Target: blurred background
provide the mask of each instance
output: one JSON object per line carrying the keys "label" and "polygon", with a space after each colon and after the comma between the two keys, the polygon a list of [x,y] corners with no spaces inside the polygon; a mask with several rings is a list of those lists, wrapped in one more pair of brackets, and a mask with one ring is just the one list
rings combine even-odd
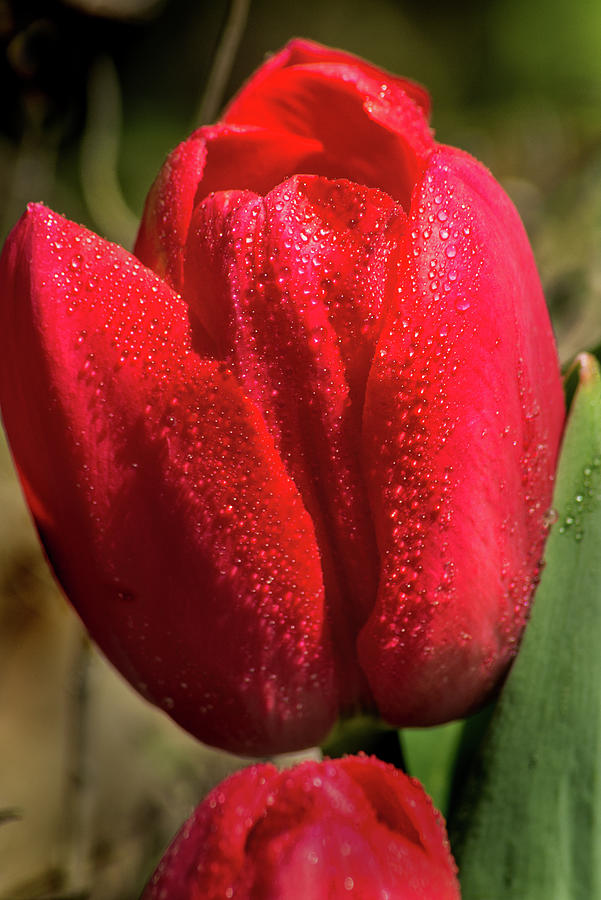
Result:
{"label": "blurred background", "polygon": [[[39,201],[131,249],[144,198],[166,154],[196,126],[216,118],[222,105],[269,53],[297,34],[343,48],[427,85],[433,97],[433,123],[440,141],[464,147],[488,165],[516,202],[533,243],[564,362],[601,340],[601,5],[595,0],[461,0],[310,0],[282,5],[271,0],[36,0],[0,0],[0,237],[2,241],[30,199]],[[49,575],[20,494],[6,445],[0,444],[0,900],[135,899],[172,834],[209,788],[244,761],[201,747],[135,695],[87,643],[80,626]]]}

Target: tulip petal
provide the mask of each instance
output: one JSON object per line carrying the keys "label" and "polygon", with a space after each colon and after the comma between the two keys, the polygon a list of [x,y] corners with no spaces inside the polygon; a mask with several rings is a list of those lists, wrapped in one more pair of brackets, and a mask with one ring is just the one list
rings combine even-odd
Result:
{"label": "tulip petal", "polygon": [[13,232],[2,257],[2,329],[14,336],[1,361],[0,391],[6,427],[28,500],[57,575],[90,631],[105,653],[136,687],[201,739],[238,752],[276,752],[301,747],[321,739],[333,720],[337,703],[324,607],[322,575],[313,526],[297,490],[285,470],[260,413],[222,362],[199,357],[191,348],[188,309],[181,299],[130,254],[39,206],[32,206]]}
{"label": "tulip petal", "polygon": [[376,591],[378,562],[370,510],[363,479],[358,440],[366,381],[387,302],[389,271],[407,219],[401,207],[385,194],[347,182],[304,176],[288,180],[263,198],[249,192],[223,192],[207,198],[196,210],[191,227],[185,269],[186,296],[193,298],[192,311],[215,342],[217,356],[228,361],[247,394],[259,406],[314,523],[320,548],[336,650],[340,658],[341,689],[350,705],[357,701],[356,635],[370,611]]}
{"label": "tulip petal", "polygon": [[324,156],[332,169],[321,173],[381,189],[408,208],[413,186],[423,172],[434,143],[423,109],[392,79],[377,78],[360,66],[329,61],[270,69],[250,84],[225,112],[223,121],[233,124],[252,124],[318,139],[323,146]]}
{"label": "tulip petal", "polygon": [[244,121],[248,114],[244,109],[247,104],[251,105],[255,94],[260,93],[262,84],[274,71],[288,67],[312,64],[335,63],[379,82],[380,85],[393,85],[399,88],[413,100],[423,110],[425,117],[429,117],[431,106],[428,91],[420,85],[410,80],[385,71],[350,53],[330,48],[310,40],[294,38],[283,49],[269,58],[248,81],[238,93],[226,110],[225,117],[231,121],[237,120]]}
{"label": "tulip petal", "polygon": [[[222,124],[200,128],[170,154],[149,193],[135,249],[137,257],[179,291],[183,291],[182,256],[193,208],[204,197],[215,191],[244,189],[264,194],[288,177],[298,173],[350,179],[360,184],[380,188],[407,206],[414,181],[420,177],[434,142],[426,122],[429,105],[427,93],[417,85],[379,70],[350,55],[304,41],[294,41],[260,70],[228,108]],[[329,114],[333,107],[339,112],[335,118]]]}
{"label": "tulip petal", "polygon": [[443,823],[419,784],[391,766],[367,757],[349,757],[343,760],[300,766],[290,776],[282,772],[277,787],[275,809],[267,812],[256,824],[247,842],[247,853],[254,869],[253,888],[264,900],[294,900],[297,896],[327,900],[350,893],[358,897],[421,900],[426,896],[444,900],[457,900],[459,891]]}
{"label": "tulip petal", "polygon": [[538,576],[563,418],[563,403],[555,348],[538,278],[523,227],[510,201],[485,169],[462,152],[442,147],[432,156],[426,176],[415,192],[409,226],[411,237],[406,264],[401,267],[398,307],[382,334],[367,389],[363,433],[366,468],[382,563],[378,601],[359,641],[359,655],[382,716],[396,724],[433,724],[460,716],[487,699],[515,653]]}
{"label": "tulip petal", "polygon": [[235,896],[232,889],[234,883],[239,897],[248,897],[252,886],[253,864],[247,868],[247,841],[252,827],[272,805],[280,776],[278,770],[272,764],[261,764],[244,769],[231,776],[213,790],[182,827],[165,854],[143,895],[143,900],[189,900],[189,898],[211,900]]}
{"label": "tulip petal", "polygon": [[212,192],[229,189],[249,189],[264,194],[295,171],[314,171],[319,162],[322,146],[318,140],[251,126],[216,126],[199,129],[169,155],[149,193],[135,247],[135,255],[179,292],[183,287],[183,252],[195,203]]}

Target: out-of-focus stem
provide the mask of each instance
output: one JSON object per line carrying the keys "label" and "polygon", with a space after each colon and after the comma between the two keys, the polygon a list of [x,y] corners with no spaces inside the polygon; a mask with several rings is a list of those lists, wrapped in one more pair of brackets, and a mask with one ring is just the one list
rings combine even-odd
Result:
{"label": "out-of-focus stem", "polygon": [[205,88],[193,123],[195,127],[212,121],[217,117],[223,97],[226,85],[245,27],[250,6],[250,0],[231,0],[226,21],[223,28]]}
{"label": "out-of-focus stem", "polygon": [[66,743],[67,751],[67,782],[65,792],[65,837],[68,850],[65,868],[67,877],[69,894],[85,896],[89,874],[91,793],[89,765],[89,715],[90,693],[90,645],[88,637],[82,634],[76,653],[71,683],[73,692]]}
{"label": "out-of-focus stem", "polygon": [[406,771],[405,763],[398,731],[376,718],[369,716],[359,716],[338,722],[322,746],[323,756],[336,757],[363,752],[393,765],[401,770]]}
{"label": "out-of-focus stem", "polygon": [[88,103],[86,129],[81,144],[80,168],[82,187],[86,202],[98,228],[103,235],[129,249],[133,246],[138,224],[136,217],[128,206],[122,192],[117,173],[121,130],[121,92],[116,68],[109,56],[97,58],[90,72],[88,88]]}

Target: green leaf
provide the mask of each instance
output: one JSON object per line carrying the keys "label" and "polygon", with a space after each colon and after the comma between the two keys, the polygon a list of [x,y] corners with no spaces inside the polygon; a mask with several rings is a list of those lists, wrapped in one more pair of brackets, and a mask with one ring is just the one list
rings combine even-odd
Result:
{"label": "green leaf", "polygon": [[557,518],[547,543],[546,560],[531,620],[485,736],[453,806],[450,825],[452,846],[459,866],[463,900],[601,900],[601,374],[595,358],[584,353],[575,361],[579,376],[563,444],[554,497]]}

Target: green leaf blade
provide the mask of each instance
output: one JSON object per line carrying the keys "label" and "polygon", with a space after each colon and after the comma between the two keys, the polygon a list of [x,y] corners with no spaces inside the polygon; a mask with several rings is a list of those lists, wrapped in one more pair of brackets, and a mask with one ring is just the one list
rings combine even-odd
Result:
{"label": "green leaf blade", "polygon": [[553,500],[557,518],[548,540],[545,565],[530,622],[519,653],[502,692],[490,726],[451,811],[451,839],[459,866],[463,900],[601,900],[601,374],[594,358],[583,354],[578,358],[579,378],[566,430]]}

